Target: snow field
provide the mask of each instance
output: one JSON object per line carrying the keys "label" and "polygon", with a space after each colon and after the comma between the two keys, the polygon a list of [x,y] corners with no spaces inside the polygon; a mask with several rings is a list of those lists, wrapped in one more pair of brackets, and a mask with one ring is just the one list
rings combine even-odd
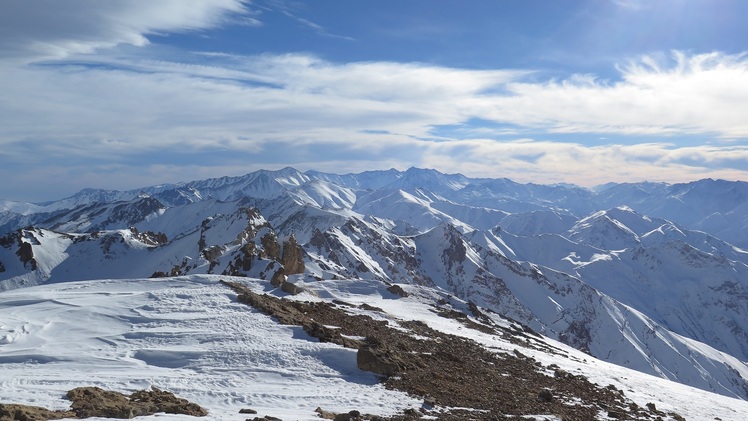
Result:
{"label": "snow field", "polygon": [[[357,369],[355,351],[324,343],[309,337],[301,328],[279,325],[272,319],[234,301],[232,292],[218,283],[218,277],[193,276],[166,280],[111,280],[68,283],[10,291],[0,294],[0,402],[29,404],[64,410],[70,403],[62,398],[66,391],[79,386],[97,386],[115,391],[128,392],[153,386],[171,391],[208,409],[210,419],[238,419],[239,409],[248,408],[283,419],[316,420],[315,408],[341,412],[353,410],[389,416],[409,407],[418,407],[421,403],[401,393],[385,390],[374,375]],[[153,416],[162,419],[192,419],[190,416],[162,415]]]}

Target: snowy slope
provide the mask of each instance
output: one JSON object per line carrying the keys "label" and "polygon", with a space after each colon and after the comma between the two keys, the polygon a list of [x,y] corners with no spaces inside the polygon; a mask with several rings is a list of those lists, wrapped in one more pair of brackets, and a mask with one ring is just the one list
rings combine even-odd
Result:
{"label": "snowy slope", "polygon": [[[211,419],[238,419],[239,409],[248,408],[283,419],[318,420],[313,410],[318,407],[341,412],[356,409],[388,416],[421,403],[403,393],[386,390],[372,373],[357,369],[355,351],[316,341],[298,328],[280,325],[269,317],[258,313],[234,300],[231,291],[217,283],[217,278],[191,277],[167,280],[117,280],[69,283],[4,292],[0,298],[0,403],[16,402],[65,409],[70,403],[60,398],[66,391],[78,386],[95,386],[124,392],[156,386],[198,403],[209,410]],[[158,416],[159,419],[194,419],[186,416]]]}
{"label": "snowy slope", "polygon": [[[63,410],[70,403],[60,398],[70,388],[91,385],[124,392],[157,386],[208,408],[210,420],[237,420],[239,409],[248,408],[286,420],[317,420],[316,407],[340,413],[355,409],[367,413],[390,415],[421,406],[423,399],[383,388],[375,375],[357,369],[355,351],[311,338],[299,327],[281,325],[271,318],[237,302],[234,292],[219,284],[217,276],[194,276],[154,280],[100,280],[41,286],[0,293],[0,402],[26,403]],[[471,339],[498,354],[519,351],[538,360],[544,367],[553,364],[570,373],[582,375],[602,385],[613,384],[641,407],[653,402],[659,410],[677,413],[689,420],[742,421],[748,412],[748,402],[716,395],[603,362],[549,339],[542,339],[554,353],[507,342],[500,337],[470,329],[455,319],[440,317],[433,312],[435,303],[448,297],[444,292],[421,287],[406,287],[411,296],[394,300],[379,281],[339,280],[305,284],[310,291],[288,299],[367,304],[387,313],[357,310],[397,325],[399,320],[420,320],[436,330]],[[235,277],[257,292],[267,291],[267,282]],[[183,420],[194,419],[186,416],[158,414],[145,419]],[[452,308],[467,309],[466,303],[449,297]],[[509,327],[511,322],[492,316],[495,322]],[[598,420],[609,419],[602,412]]]}

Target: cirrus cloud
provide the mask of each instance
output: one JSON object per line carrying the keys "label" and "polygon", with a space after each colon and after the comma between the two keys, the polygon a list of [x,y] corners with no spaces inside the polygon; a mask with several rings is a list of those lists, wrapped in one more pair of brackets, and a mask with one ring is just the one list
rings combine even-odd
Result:
{"label": "cirrus cloud", "polygon": [[10,0],[3,3],[0,15],[0,57],[17,58],[28,61],[43,58],[63,58],[75,53],[88,53],[122,44],[141,46],[148,44],[147,34],[177,32],[210,28],[240,16],[248,23],[259,23],[250,16],[243,0],[199,0],[187,2],[178,0],[163,0],[136,2],[121,0],[100,1],[96,0],[68,0],[63,3],[53,0]]}

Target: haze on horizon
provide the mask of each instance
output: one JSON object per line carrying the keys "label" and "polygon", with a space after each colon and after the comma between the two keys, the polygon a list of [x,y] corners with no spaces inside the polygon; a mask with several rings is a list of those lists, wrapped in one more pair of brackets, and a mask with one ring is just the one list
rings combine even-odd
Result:
{"label": "haze on horizon", "polygon": [[386,0],[302,2],[286,0],[96,1],[8,0],[0,3],[0,179],[0,200],[41,201],[66,197],[85,187],[125,189],[287,167],[342,173],[416,166],[474,177],[507,177],[519,182],[551,183],[566,182],[588,187],[607,182],[665,181],[673,183],[708,178],[748,180],[748,62],[746,53],[748,3],[738,0],[632,0],[508,1]]}

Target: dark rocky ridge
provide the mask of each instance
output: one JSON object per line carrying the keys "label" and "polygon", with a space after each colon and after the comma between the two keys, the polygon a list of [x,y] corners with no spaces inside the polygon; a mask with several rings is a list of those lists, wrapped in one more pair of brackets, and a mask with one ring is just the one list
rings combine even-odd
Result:
{"label": "dark rocky ridge", "polygon": [[[504,355],[490,352],[474,341],[436,331],[417,321],[399,321],[400,326],[410,332],[405,333],[390,327],[386,321],[373,319],[364,315],[352,315],[345,310],[352,305],[342,302],[301,302],[257,294],[237,282],[223,282],[238,294],[238,301],[247,304],[285,324],[302,326],[308,334],[324,342],[330,342],[358,350],[358,368],[379,373],[385,386],[424,398],[424,405],[418,410],[411,408],[404,415],[387,418],[370,415],[360,415],[359,420],[405,420],[418,418],[425,414],[440,420],[491,420],[514,419],[518,416],[530,414],[543,414],[554,415],[566,421],[584,421],[595,419],[601,411],[612,418],[631,420],[656,420],[659,415],[630,401],[623,392],[612,386],[604,387],[592,383],[582,376],[577,376],[553,367],[555,375],[550,377],[541,363],[518,352],[513,355]],[[347,336],[364,336],[364,341],[353,340]],[[505,336],[511,332],[495,330],[496,335]],[[451,407],[472,409],[445,409]],[[325,326],[337,326],[333,330]]]}

